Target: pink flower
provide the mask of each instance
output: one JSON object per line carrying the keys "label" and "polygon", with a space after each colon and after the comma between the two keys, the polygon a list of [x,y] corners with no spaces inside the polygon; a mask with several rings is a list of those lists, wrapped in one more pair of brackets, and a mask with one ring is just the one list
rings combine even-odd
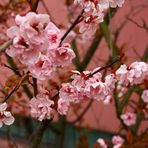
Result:
{"label": "pink flower", "polygon": [[20,31],[21,34],[24,39],[28,42],[34,46],[36,46],[36,48],[38,48],[42,51],[46,50],[48,47],[48,38],[47,33],[45,29],[45,28],[47,25],[49,21],[49,16],[46,14],[37,14],[33,12],[30,12],[28,13],[24,16],[17,15],[15,19],[17,25],[19,25]]}
{"label": "pink flower", "polygon": [[71,49],[69,44],[64,43],[62,46],[55,49],[53,49],[49,50],[48,55],[49,58],[51,59],[52,63],[56,65],[57,66],[63,66],[61,67],[69,65],[75,57],[75,54],[72,49]]}
{"label": "pink flower", "polygon": [[62,98],[64,101],[71,102],[78,102],[79,101],[79,97],[78,94],[79,96],[78,92],[74,86],[69,83],[64,83],[63,82],[62,87],[59,92],[59,96],[61,100]]}
{"label": "pink flower", "polygon": [[12,57],[17,57],[23,64],[28,65],[36,63],[39,57],[40,52],[36,46],[34,46],[30,45],[28,41],[27,41],[23,38],[21,33],[18,27],[16,26],[14,26],[10,28],[7,31],[7,35],[14,40],[13,41],[13,42],[11,46],[6,51],[7,54]]}
{"label": "pink flower", "polygon": [[118,78],[120,83],[123,84],[128,85],[128,81],[127,78],[128,73],[127,66],[126,65],[122,65],[118,68],[120,69],[117,69],[116,74],[117,79]]}
{"label": "pink flower", "polygon": [[47,31],[49,45],[48,49],[53,49],[58,48],[59,45],[61,40],[62,34],[61,36],[61,31],[51,22],[49,23],[48,24],[45,29],[45,31]]}
{"label": "pink flower", "polygon": [[118,7],[122,7],[122,5],[123,5],[125,0],[100,0],[99,3],[101,6],[103,10],[105,10],[109,8],[109,7],[114,8],[116,8],[118,5]]}
{"label": "pink flower", "polygon": [[114,74],[110,74],[106,76],[105,79],[105,83],[107,86],[107,88],[108,86],[110,90],[112,90],[116,87],[115,86],[116,81],[115,76]]}
{"label": "pink flower", "polygon": [[105,84],[103,82],[99,81],[99,82],[94,81],[96,80],[90,79],[86,81],[85,91],[87,96],[90,98],[92,98],[98,100],[104,100],[104,99],[108,94],[108,92]]}
{"label": "pink flower", "polygon": [[105,97],[104,100],[102,100],[105,105],[111,104],[113,100],[112,98],[113,97],[109,95]]}
{"label": "pink flower", "polygon": [[7,104],[6,103],[2,103],[1,105],[0,103],[0,129],[3,125],[3,123],[7,125],[9,125],[13,124],[14,120],[14,118],[10,112],[5,110],[7,109]]}
{"label": "pink flower", "polygon": [[98,1],[99,0],[74,0],[74,4],[79,4],[80,5],[84,8],[86,12],[91,10],[91,9],[95,8],[96,5],[97,7]]}
{"label": "pink flower", "polygon": [[82,33],[83,33],[83,34],[82,38],[87,39],[87,38],[90,39],[95,33],[98,28],[98,24],[102,22],[103,22],[104,15],[101,11],[96,9],[95,7],[93,10],[94,11],[85,12],[83,16],[84,17],[84,21],[83,21],[79,24],[80,28],[79,26],[79,32]]}
{"label": "pink flower", "polygon": [[144,90],[141,97],[144,102],[147,103],[148,103],[148,89],[146,90]]}
{"label": "pink flower", "polygon": [[75,87],[78,91],[82,91],[83,90],[85,86],[85,81],[89,78],[87,77],[91,74],[90,73],[89,71],[84,71],[81,73],[77,71],[74,72],[78,74],[74,74],[74,75],[70,77],[73,79],[72,83],[73,87],[74,85]]}
{"label": "pink flower", "polygon": [[98,142],[100,146],[100,148],[107,148],[108,147],[105,142],[104,139],[100,138],[97,140],[97,144]]}
{"label": "pink flower", "polygon": [[132,63],[129,67],[129,71],[127,77],[127,78],[132,85],[135,84],[140,84],[146,77],[147,75],[148,77],[148,64],[144,62],[136,62]]}
{"label": "pink flower", "polygon": [[121,115],[120,117],[123,121],[125,125],[130,126],[135,124],[136,122],[136,114],[135,113],[127,112],[126,113]]}
{"label": "pink flower", "polygon": [[30,100],[31,114],[32,117],[38,119],[40,121],[47,119],[51,119],[52,108],[50,107],[55,103],[51,100],[50,100],[48,95],[44,94],[39,94],[36,96],[37,97]]}
{"label": "pink flower", "polygon": [[128,85],[130,83],[131,85],[135,84],[139,84],[142,83],[143,80],[146,79],[146,78],[148,74],[148,64],[144,62],[136,62],[132,63],[127,69],[127,66],[125,65],[121,65],[119,69],[116,72],[116,77],[120,80],[118,81],[122,84]]}
{"label": "pink flower", "polygon": [[124,143],[124,139],[119,136],[113,136],[112,141],[113,145],[114,144],[113,148],[120,148],[123,144]]}
{"label": "pink flower", "polygon": [[59,99],[58,102],[58,106],[57,111],[62,115],[66,115],[68,111],[70,104],[69,102],[63,99]]}
{"label": "pink flower", "polygon": [[48,57],[44,55],[40,55],[40,57],[37,63],[33,65],[30,65],[28,68],[32,75],[34,77],[40,80],[44,80],[49,77],[51,77],[54,71],[53,63],[52,63]]}

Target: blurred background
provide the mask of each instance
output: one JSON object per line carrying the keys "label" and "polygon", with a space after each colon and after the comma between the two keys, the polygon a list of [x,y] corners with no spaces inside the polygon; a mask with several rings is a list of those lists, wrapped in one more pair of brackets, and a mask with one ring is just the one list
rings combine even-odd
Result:
{"label": "blurred background", "polygon": [[[98,30],[95,36],[90,41],[84,42],[79,34],[76,34],[76,42],[79,58],[74,61],[74,65],[72,65],[72,69],[77,69],[81,71],[86,69],[91,70],[96,67],[106,65],[109,59],[110,51],[115,46],[119,52],[125,54],[124,63],[129,64],[135,61],[139,61],[144,54],[147,54],[148,46],[148,0],[125,0],[123,7],[115,10],[109,10],[106,14],[108,31],[106,31],[108,40],[102,30],[102,26],[98,26]],[[74,147],[82,148],[93,147],[96,141],[100,137],[110,139],[112,135],[120,133],[121,127],[114,108],[114,103],[105,106],[102,102],[92,101],[85,101],[71,107],[67,116],[65,117],[61,117],[56,116],[55,120],[49,126],[44,135],[42,147],[51,147],[56,148],[63,144],[65,148],[76,148]],[[21,109],[20,113],[16,113],[16,123],[9,127],[4,127],[0,129],[0,147],[4,148],[11,147],[27,147],[28,138],[39,123],[35,121],[30,120],[28,113]],[[55,24],[64,31],[68,29],[74,17],[78,15],[77,10],[72,6],[73,0],[40,0],[37,10],[38,13],[48,13]],[[8,41],[8,37],[6,35],[6,31],[14,22],[14,18],[16,14],[24,14],[30,10],[30,0],[0,0],[0,45],[2,45]],[[13,75],[12,71],[6,68],[0,67],[0,84],[1,90],[6,84],[9,77]],[[11,59],[2,52],[0,54],[0,61],[10,64]],[[27,88],[23,88],[19,90],[17,95],[22,97],[28,99],[29,95],[26,95]],[[139,133],[148,128],[148,122],[146,121],[142,123]],[[67,76],[66,70],[62,70],[59,74],[63,79]],[[137,95],[133,93],[132,98],[136,100]],[[90,47],[95,44],[95,48],[90,51]],[[13,60],[17,63],[17,58]],[[2,91],[0,96],[3,96]]]}

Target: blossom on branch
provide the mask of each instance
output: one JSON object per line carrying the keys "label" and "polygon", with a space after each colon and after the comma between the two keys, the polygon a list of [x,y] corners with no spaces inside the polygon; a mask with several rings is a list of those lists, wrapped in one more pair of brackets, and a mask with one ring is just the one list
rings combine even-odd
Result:
{"label": "blossom on branch", "polygon": [[134,125],[136,122],[136,114],[135,113],[127,112],[123,114],[119,117],[123,120],[123,121],[125,125],[130,126]]}
{"label": "blossom on branch", "polygon": [[112,138],[112,142],[114,146],[112,147],[115,148],[119,148],[123,145],[124,141],[124,139],[119,136],[113,136]]}
{"label": "blossom on branch", "polygon": [[134,62],[128,67],[125,65],[121,65],[119,69],[117,69],[116,74],[116,76],[120,83],[125,85],[132,84],[130,85],[138,84],[142,83],[143,80],[146,79],[147,75],[148,77],[148,64],[144,62]]}
{"label": "blossom on branch", "polygon": [[7,103],[3,103],[1,104],[0,105],[0,129],[3,125],[3,123],[7,125],[9,125],[13,124],[14,120],[14,118],[10,112],[5,110],[8,108],[7,107]]}
{"label": "blossom on branch", "polygon": [[147,89],[143,91],[141,96],[142,100],[146,103],[148,103],[148,89]]}
{"label": "blossom on branch", "polygon": [[31,111],[29,112],[31,112],[31,116],[34,118],[39,120],[40,121],[47,119],[51,119],[52,115],[50,114],[52,114],[52,110],[51,106],[55,104],[54,103],[52,100],[51,101],[48,95],[46,94],[38,94],[36,97],[30,100],[30,107]]}

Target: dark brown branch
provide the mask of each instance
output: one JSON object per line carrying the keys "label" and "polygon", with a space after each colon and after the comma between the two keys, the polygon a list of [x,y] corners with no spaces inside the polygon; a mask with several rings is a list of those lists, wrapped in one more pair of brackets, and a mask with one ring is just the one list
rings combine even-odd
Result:
{"label": "dark brown branch", "polygon": [[40,0],[36,0],[32,5],[31,11],[34,12],[36,12],[38,5]]}
{"label": "dark brown branch", "polygon": [[61,39],[59,46],[61,46],[62,43],[67,36],[74,27],[79,23],[80,19],[82,16],[84,12],[84,8],[79,15],[75,20],[70,27],[65,33]]}
{"label": "dark brown branch", "polygon": [[148,31],[148,25],[147,27],[144,21],[143,24],[143,25],[138,24],[137,22],[129,17],[126,18],[138,27],[142,29],[146,29],[144,30]]}
{"label": "dark brown branch", "polygon": [[37,80],[36,78],[32,78],[33,82],[33,85],[34,95],[35,97],[38,93]]}
{"label": "dark brown branch", "polygon": [[98,69],[89,75],[89,77],[90,77],[99,72],[110,67],[116,63],[120,61],[121,58],[119,58],[117,59],[111,63],[107,65],[102,67],[99,69]]}
{"label": "dark brown branch", "polygon": [[15,91],[17,91],[18,87],[18,85],[16,85],[14,89],[8,94],[2,102],[4,103],[5,102],[10,98]]}
{"label": "dark brown branch", "polygon": [[34,139],[33,139],[31,148],[40,148],[40,146],[44,132],[48,126],[48,125],[52,120],[53,119],[49,120],[43,120],[40,125],[35,134],[34,135]]}
{"label": "dark brown branch", "polygon": [[2,64],[2,66],[3,66],[10,69],[11,70],[19,76],[21,77],[22,76],[19,71],[18,69],[15,69],[11,67],[6,64]]}

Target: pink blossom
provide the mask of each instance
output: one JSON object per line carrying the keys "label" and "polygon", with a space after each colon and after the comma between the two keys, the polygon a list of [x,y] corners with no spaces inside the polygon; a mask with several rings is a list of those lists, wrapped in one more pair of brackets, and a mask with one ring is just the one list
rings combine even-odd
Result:
{"label": "pink blossom", "polygon": [[113,145],[114,144],[113,148],[120,148],[123,144],[124,143],[124,139],[119,136],[113,136],[112,141]]}
{"label": "pink blossom", "polygon": [[70,105],[69,101],[67,101],[63,99],[59,99],[58,102],[58,106],[57,111],[62,115],[66,115],[68,111]]}
{"label": "pink blossom", "polygon": [[127,112],[123,114],[119,117],[123,120],[124,124],[126,124],[128,126],[134,125],[136,122],[136,114],[135,113]]}
{"label": "pink blossom", "polygon": [[74,74],[71,78],[73,79],[72,83],[73,87],[74,85],[75,87],[78,91],[82,91],[83,90],[85,86],[85,81],[89,78],[87,77],[91,74],[90,73],[89,71],[84,71],[81,73],[77,71],[77,74]]}
{"label": "pink blossom", "polygon": [[80,28],[79,26],[79,32],[84,34],[83,37],[87,38],[85,39],[89,38],[88,39],[93,36],[98,28],[98,24],[102,22],[103,22],[104,14],[102,12],[95,9],[94,10],[89,12],[85,12],[83,15],[84,19],[84,21],[83,21],[79,24]]}
{"label": "pink blossom", "polygon": [[142,93],[142,97],[141,95],[142,100],[146,103],[148,103],[148,88],[146,91],[145,89]]}
{"label": "pink blossom", "polygon": [[108,86],[110,90],[113,90],[115,87],[116,79],[114,74],[110,74],[106,76],[105,79],[105,83],[107,86],[107,88]]}
{"label": "pink blossom", "polygon": [[8,108],[7,107],[7,103],[3,103],[1,104],[0,105],[0,129],[3,125],[3,123],[7,125],[9,125],[13,124],[14,120],[14,118],[10,112],[5,110]]}
{"label": "pink blossom", "polygon": [[135,84],[139,84],[142,83],[143,80],[146,79],[146,78],[148,74],[148,64],[144,62],[136,62],[132,63],[128,68],[126,65],[121,65],[119,69],[116,72],[116,76],[121,84],[129,85],[128,84],[130,83],[131,85]]}
{"label": "pink blossom", "polygon": [[48,56],[51,60],[54,65],[59,66],[63,66],[61,67],[69,65],[75,57],[75,54],[72,49],[71,49],[69,44],[64,43],[62,46],[55,49],[49,50],[48,52]]}
{"label": "pink blossom", "polygon": [[24,39],[28,42],[34,46],[38,47],[41,51],[43,51],[48,48],[48,38],[47,33],[45,29],[45,28],[47,25],[49,21],[49,16],[46,14],[37,14],[33,12],[30,12],[28,13],[24,16],[17,15],[15,19],[17,25],[19,25],[20,31],[21,34]]}
{"label": "pink blossom", "polygon": [[51,22],[49,22],[45,29],[45,31],[47,31],[49,45],[48,49],[53,49],[58,48],[59,44],[61,40],[62,35],[60,30]]}
{"label": "pink blossom", "polygon": [[114,8],[116,8],[118,5],[118,7],[122,7],[122,5],[123,5],[125,0],[100,0],[99,3],[101,6],[103,10],[105,10],[109,8],[109,7]]}
{"label": "pink blossom", "polygon": [[44,55],[40,55],[40,57],[37,63],[33,65],[30,65],[28,68],[32,75],[34,77],[40,80],[44,80],[49,77],[51,77],[54,71],[54,68],[52,63],[48,57]]}
{"label": "pink blossom", "polygon": [[135,84],[140,84],[146,77],[147,75],[148,77],[148,64],[144,62],[136,62],[132,63],[129,67],[129,71],[127,77],[127,78],[132,85]]}
{"label": "pink blossom", "polygon": [[107,96],[103,99],[105,100],[102,100],[105,105],[111,104],[113,100],[112,96],[110,95]]}
{"label": "pink blossom", "polygon": [[107,148],[108,147],[104,140],[105,139],[99,138],[97,141],[98,144],[99,142],[100,148]]}
{"label": "pink blossom", "polygon": [[44,94],[38,94],[36,97],[30,100],[31,114],[32,117],[38,119],[40,121],[47,119],[51,119],[52,108],[50,107],[55,103],[51,100],[50,100],[48,95]]}
{"label": "pink blossom", "polygon": [[7,31],[7,35],[11,38],[13,39],[13,43],[12,44],[6,51],[7,54],[12,57],[17,57],[22,63],[27,65],[32,64],[33,64],[38,60],[40,52],[38,49],[33,46],[32,46],[26,41],[25,41],[20,32],[19,28],[16,26],[14,26],[10,28]]}
{"label": "pink blossom", "polygon": [[74,4],[78,4],[82,6],[85,10],[86,12],[92,10],[90,9],[96,8],[94,7],[98,4],[98,0],[86,0],[88,1],[84,0],[74,0]]}
{"label": "pink blossom", "polygon": [[106,86],[105,83],[101,82],[102,81],[97,82],[95,81],[91,81],[91,79],[90,79],[86,81],[86,85],[85,89],[86,95],[90,98],[92,98],[98,100],[104,100],[104,98],[108,95],[108,91]]}
{"label": "pink blossom", "polygon": [[127,85],[128,83],[127,77],[128,73],[127,66],[126,65],[122,65],[118,68],[120,69],[117,69],[116,74],[117,79],[119,79],[119,81],[122,85],[123,84]]}
{"label": "pink blossom", "polygon": [[74,86],[69,83],[64,83],[63,82],[62,87],[59,92],[59,97],[64,100],[68,102],[78,102],[79,100],[78,92]]}

